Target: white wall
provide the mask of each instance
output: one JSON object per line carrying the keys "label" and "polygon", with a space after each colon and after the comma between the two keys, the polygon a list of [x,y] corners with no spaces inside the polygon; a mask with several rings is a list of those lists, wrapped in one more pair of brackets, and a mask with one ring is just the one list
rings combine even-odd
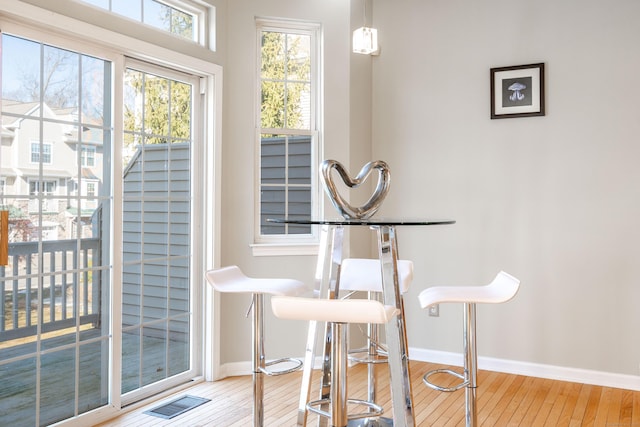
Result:
{"label": "white wall", "polygon": [[[325,151],[343,159],[348,159],[351,129],[350,114],[350,6],[348,1],[340,0],[232,0],[227,2],[226,21],[226,45],[224,111],[222,246],[221,265],[237,264],[249,275],[259,277],[293,277],[312,284],[315,265],[315,256],[283,257],[279,256],[253,257],[250,246],[253,242],[254,188],[256,157],[255,109],[256,91],[256,17],[273,17],[320,22],[322,26],[324,58],[324,131],[322,137]],[[222,295],[221,314],[221,364],[250,361],[250,339],[251,321],[243,319],[249,303],[248,296]],[[306,332],[304,323],[274,319],[267,305],[266,347],[267,357],[303,355]]]}
{"label": "white wall", "polygon": [[[406,301],[409,343],[414,348],[447,351],[460,349],[460,308],[442,306],[440,318],[428,318],[415,299],[421,289],[437,284],[479,284],[489,282],[501,268],[522,279],[521,289],[515,300],[505,305],[479,308],[479,355],[528,363],[632,375],[639,375],[640,351],[637,329],[640,324],[640,225],[640,167],[640,103],[640,52],[638,48],[640,3],[635,0],[540,0],[533,2],[525,0],[375,0],[375,20],[383,51],[373,62],[373,157],[388,161],[392,171],[393,185],[384,209],[387,214],[456,219],[457,225],[421,230],[400,230],[400,254],[416,262],[416,279]],[[538,62],[546,63],[547,115],[542,117],[490,120],[489,68]]]}

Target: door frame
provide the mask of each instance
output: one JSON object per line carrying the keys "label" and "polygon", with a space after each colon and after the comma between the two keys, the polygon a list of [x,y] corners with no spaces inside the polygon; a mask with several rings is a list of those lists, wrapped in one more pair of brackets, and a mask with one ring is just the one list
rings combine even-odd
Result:
{"label": "door frame", "polygon": [[[204,271],[220,264],[221,179],[222,109],[223,67],[207,58],[207,53],[192,55],[151,43],[59,14],[52,20],[50,11],[16,0],[7,0],[0,3],[0,24],[3,31],[35,39],[46,39],[48,43],[61,45],[111,61],[113,65],[113,105],[123,105],[122,92],[114,89],[123,87],[123,72],[125,68],[125,57],[150,62],[199,76],[202,101],[202,139],[200,158],[204,165],[202,178],[194,189],[201,196],[195,215],[201,215],[200,228],[193,232],[204,237],[199,251],[202,255],[194,257],[192,282],[201,286],[202,301],[194,301],[202,306],[202,352],[201,378],[212,380],[218,377],[220,370],[219,345],[219,302],[212,290],[205,282]],[[113,382],[108,405],[63,422],[65,426],[85,425],[88,419],[95,423],[109,419],[123,412],[123,403],[120,393],[120,357],[116,366],[112,363],[109,381]],[[110,317],[112,341],[112,355],[121,353],[121,344],[118,328],[114,328],[114,318],[119,321],[121,300],[119,283],[111,283],[112,300]],[[123,200],[114,198],[111,215],[113,219],[112,236],[120,236],[122,231],[120,206]],[[114,115],[114,138],[123,133],[122,115]],[[112,240],[111,257],[122,252],[121,238]],[[120,282],[122,270],[118,262],[113,262],[112,277]],[[121,179],[113,179],[113,195],[122,194]],[[123,167],[112,162],[112,176],[116,178]],[[116,158],[121,158],[120,147],[114,143],[112,155]],[[130,404],[125,410],[135,409],[139,404]],[[168,391],[158,397],[172,393]],[[208,50],[201,47],[200,52]]]}

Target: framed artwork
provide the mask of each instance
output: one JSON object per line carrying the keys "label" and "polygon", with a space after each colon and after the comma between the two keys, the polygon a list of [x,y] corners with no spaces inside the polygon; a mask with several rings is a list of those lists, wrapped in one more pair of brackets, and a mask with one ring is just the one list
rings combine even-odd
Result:
{"label": "framed artwork", "polygon": [[491,119],[539,116],[545,116],[544,83],[544,63],[495,68],[491,68],[490,73],[491,80],[490,84],[491,90]]}

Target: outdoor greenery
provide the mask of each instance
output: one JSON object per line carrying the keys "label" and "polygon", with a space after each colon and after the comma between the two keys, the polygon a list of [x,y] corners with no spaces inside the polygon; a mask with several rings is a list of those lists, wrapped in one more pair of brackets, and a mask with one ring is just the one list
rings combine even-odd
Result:
{"label": "outdoor greenery", "polygon": [[189,14],[180,11],[174,8],[162,4],[162,8],[164,15],[162,18],[163,22],[168,26],[167,30],[172,33],[188,39],[193,40],[193,28],[194,30],[193,16]]}
{"label": "outdoor greenery", "polygon": [[124,126],[126,134],[125,143],[140,143],[143,136],[145,144],[156,144],[172,142],[182,142],[190,139],[191,131],[191,85],[179,82],[129,69],[126,73],[127,99],[125,101]]}
{"label": "outdoor greenery", "polygon": [[298,129],[303,128],[305,121],[305,111],[303,103],[303,95],[309,93],[309,86],[311,66],[309,52],[309,36],[264,31],[262,35],[261,54],[262,59],[261,70],[261,128],[279,128]]}

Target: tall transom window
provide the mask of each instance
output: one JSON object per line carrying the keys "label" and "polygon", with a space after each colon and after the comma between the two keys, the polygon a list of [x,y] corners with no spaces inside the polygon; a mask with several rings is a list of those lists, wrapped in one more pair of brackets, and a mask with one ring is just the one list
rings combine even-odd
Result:
{"label": "tall transom window", "polygon": [[187,0],[79,0],[87,3],[96,6],[178,36],[204,44],[205,25],[207,13],[205,9],[194,2]]}

